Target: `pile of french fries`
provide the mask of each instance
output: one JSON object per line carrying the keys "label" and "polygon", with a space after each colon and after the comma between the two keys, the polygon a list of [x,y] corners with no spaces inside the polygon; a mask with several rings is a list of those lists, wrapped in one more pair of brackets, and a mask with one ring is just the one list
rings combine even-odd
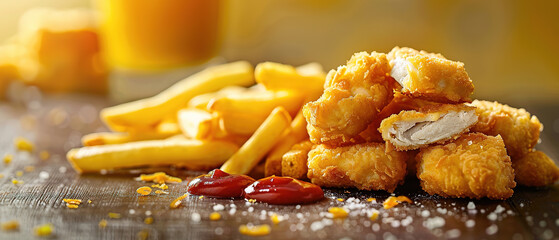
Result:
{"label": "pile of french fries", "polygon": [[[112,131],[88,134],[82,137],[83,147],[70,150],[67,154],[67,158],[75,170],[81,173],[96,172],[107,170],[148,166],[176,166],[199,170],[206,170],[221,166],[221,170],[234,174],[247,174],[259,164],[265,164],[265,175],[282,175],[282,157],[296,144],[308,140],[306,121],[302,114],[301,109],[304,104],[319,98],[322,93],[326,74],[320,64],[310,63],[296,68],[292,66],[269,62],[260,63],[255,68],[247,62],[241,61],[208,68],[180,81],[156,96],[103,109],[99,116]],[[306,162],[302,164],[289,164],[287,172],[306,172]]]}

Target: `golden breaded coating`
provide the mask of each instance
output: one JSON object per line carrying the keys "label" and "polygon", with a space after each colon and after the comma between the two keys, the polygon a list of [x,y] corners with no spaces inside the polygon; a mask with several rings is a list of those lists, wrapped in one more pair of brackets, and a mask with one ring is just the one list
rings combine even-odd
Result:
{"label": "golden breaded coating", "polygon": [[313,148],[314,144],[307,140],[294,145],[289,151],[282,156],[281,167],[282,176],[291,177],[297,179],[305,179],[308,171],[307,163],[308,155],[309,151]]}
{"label": "golden breaded coating", "polygon": [[355,187],[359,189],[370,190],[385,190],[392,193],[400,183],[402,183],[406,174],[406,163],[408,156],[405,152],[392,151],[388,153],[384,152],[386,147],[384,143],[364,143],[343,147],[329,148],[325,145],[318,145],[308,153],[308,178],[315,184],[325,187]]}
{"label": "golden breaded coating", "polygon": [[441,102],[465,102],[470,100],[470,96],[474,90],[474,86],[466,71],[462,62],[452,61],[445,58],[439,54],[434,54],[416,50],[409,48],[402,48],[396,47],[387,55],[392,68],[391,75],[402,87],[402,93],[413,96]]}
{"label": "golden breaded coating", "polygon": [[417,171],[417,175],[421,182],[422,189],[431,194],[437,194],[446,197],[457,197],[462,198],[466,197],[478,199],[485,197],[492,199],[506,199],[513,195],[513,189],[516,185],[514,178],[514,172],[510,158],[506,153],[505,146],[501,137],[488,136],[480,133],[471,133],[462,136],[454,141],[443,145],[436,145],[422,149],[416,158],[418,166]]}
{"label": "golden breaded coating", "polygon": [[441,143],[458,137],[463,133],[468,131],[471,126],[476,123],[477,119],[475,108],[464,104],[447,104],[433,103],[431,104],[424,104],[414,110],[404,110],[383,120],[378,130],[382,133],[382,138],[394,146],[398,150],[411,150],[426,146],[433,143]]}
{"label": "golden breaded coating", "polygon": [[471,128],[472,132],[480,132],[492,136],[501,135],[505,143],[509,156],[514,160],[518,159],[532,151],[539,139],[539,133],[543,130],[543,126],[536,116],[531,116],[529,112],[521,108],[519,109],[495,102],[475,100],[471,103],[478,108],[476,111],[479,116],[479,121]]}
{"label": "golden breaded coating", "polygon": [[332,70],[327,76],[324,93],[319,99],[304,106],[303,111],[308,124],[307,128],[312,142],[316,144],[324,143],[333,146],[337,146],[355,142],[353,138],[366,129],[381,109],[389,103],[393,96],[393,90],[396,83],[389,75],[390,67],[385,54],[374,52],[370,54],[360,52],[352,56],[345,66],[340,66],[336,71]]}
{"label": "golden breaded coating", "polygon": [[536,186],[534,187],[542,186],[551,185],[559,179],[559,169],[553,160],[549,158],[546,154],[540,151],[535,151],[527,154],[523,157],[513,161],[513,166],[515,173],[515,180],[519,185],[530,186]]}

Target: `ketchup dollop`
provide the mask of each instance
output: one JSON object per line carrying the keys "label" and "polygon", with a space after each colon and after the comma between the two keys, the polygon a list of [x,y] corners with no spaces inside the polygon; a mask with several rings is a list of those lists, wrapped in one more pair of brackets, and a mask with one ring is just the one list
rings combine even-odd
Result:
{"label": "ketchup dollop", "polygon": [[261,202],[265,202],[271,204],[285,205],[292,204],[301,204],[315,202],[324,198],[324,194],[321,188],[314,184],[287,177],[280,177],[273,176],[261,179],[253,183],[244,190],[246,199],[254,199]]}
{"label": "ketchup dollop", "polygon": [[254,182],[256,181],[252,178],[245,175],[236,175],[227,173],[218,169],[214,169],[207,174],[198,177],[189,182],[187,190],[190,194],[197,195],[201,195],[209,197],[222,198],[230,198],[243,197],[243,190]]}

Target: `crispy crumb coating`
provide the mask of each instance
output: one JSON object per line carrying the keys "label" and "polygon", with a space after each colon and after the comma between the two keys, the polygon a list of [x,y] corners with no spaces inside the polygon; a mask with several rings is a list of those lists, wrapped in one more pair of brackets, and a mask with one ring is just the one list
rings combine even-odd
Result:
{"label": "crispy crumb coating", "polygon": [[540,151],[535,151],[527,154],[523,157],[513,161],[513,166],[515,173],[515,180],[519,185],[530,186],[535,186],[535,187],[551,185],[559,179],[559,169],[553,160],[549,158],[546,154]]}
{"label": "crispy crumb coating", "polygon": [[509,155],[513,161],[520,158],[533,150],[539,139],[540,132],[543,130],[543,126],[536,116],[531,116],[529,112],[521,108],[519,109],[495,102],[475,100],[471,103],[478,108],[476,111],[479,117],[478,122],[471,128],[472,132],[480,132],[492,136],[501,135],[504,141]]}
{"label": "crispy crumb coating", "polygon": [[422,188],[430,194],[437,194],[445,197],[472,198],[479,199],[485,197],[492,199],[506,199],[513,195],[513,189],[516,185],[514,178],[514,172],[510,158],[507,154],[502,138],[499,136],[494,137],[485,135],[481,133],[471,133],[462,136],[454,141],[443,145],[435,145],[422,149],[416,158],[418,166],[417,175],[420,180]]}
{"label": "crispy crumb coating", "polygon": [[402,92],[411,96],[442,102],[463,102],[470,101],[470,96],[474,90],[474,86],[466,71],[462,62],[452,61],[447,59],[439,54],[428,53],[424,51],[419,51],[409,48],[404,48],[396,47],[387,55],[392,69],[391,74],[402,87]]}
{"label": "crispy crumb coating", "polygon": [[297,179],[305,179],[308,171],[307,162],[308,156],[308,152],[313,148],[314,144],[307,140],[294,145],[287,153],[282,156],[281,168],[282,172],[282,176],[291,177]]}
{"label": "crispy crumb coating", "polygon": [[396,85],[395,81],[389,76],[390,68],[385,54],[373,52],[373,53],[360,52],[353,55],[345,66],[341,66],[336,70],[331,70],[327,76],[325,84],[325,90],[319,99],[304,106],[303,113],[308,123],[307,128],[312,142],[316,144],[324,143],[333,146],[347,145],[356,142],[354,138],[368,126],[383,107],[389,103],[393,96],[393,91]]}
{"label": "crispy crumb coating", "polygon": [[475,108],[464,104],[443,104],[424,101],[420,101],[414,106],[407,106],[410,110],[403,110],[397,114],[394,114],[382,121],[378,129],[381,133],[383,139],[391,144],[398,150],[412,150],[427,146],[433,143],[443,143],[449,140],[458,138],[462,133],[467,132],[472,125],[477,121],[477,117],[475,113]]}
{"label": "crispy crumb coating", "polygon": [[388,153],[385,152],[385,144],[381,143],[363,143],[350,146],[329,148],[325,145],[318,145],[308,153],[308,178],[315,184],[325,187],[355,187],[359,189],[370,190],[385,190],[389,192],[393,192],[399,184],[403,182],[406,172],[406,163],[408,156],[405,152],[392,151]]}

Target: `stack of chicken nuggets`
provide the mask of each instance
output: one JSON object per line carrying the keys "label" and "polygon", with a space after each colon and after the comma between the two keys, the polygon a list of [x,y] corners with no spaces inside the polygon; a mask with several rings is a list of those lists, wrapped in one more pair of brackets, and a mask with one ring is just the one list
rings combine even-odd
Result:
{"label": "stack of chicken nuggets", "polygon": [[505,199],[511,197],[516,184],[531,186],[543,186],[551,184],[559,178],[559,169],[549,157],[534,148],[538,141],[542,126],[538,119],[522,109],[517,109],[494,102],[470,100],[474,86],[465,69],[463,63],[449,60],[439,54],[434,54],[407,48],[396,47],[389,54],[361,52],[354,54],[347,64],[329,72],[326,78],[323,95],[317,100],[306,104],[303,108],[310,140],[315,145],[304,150],[297,149],[296,154],[303,155],[307,153],[308,178],[314,183],[326,187],[355,187],[359,189],[394,191],[398,185],[403,183],[406,174],[415,172],[421,183],[421,187],[428,193],[448,197]]}

